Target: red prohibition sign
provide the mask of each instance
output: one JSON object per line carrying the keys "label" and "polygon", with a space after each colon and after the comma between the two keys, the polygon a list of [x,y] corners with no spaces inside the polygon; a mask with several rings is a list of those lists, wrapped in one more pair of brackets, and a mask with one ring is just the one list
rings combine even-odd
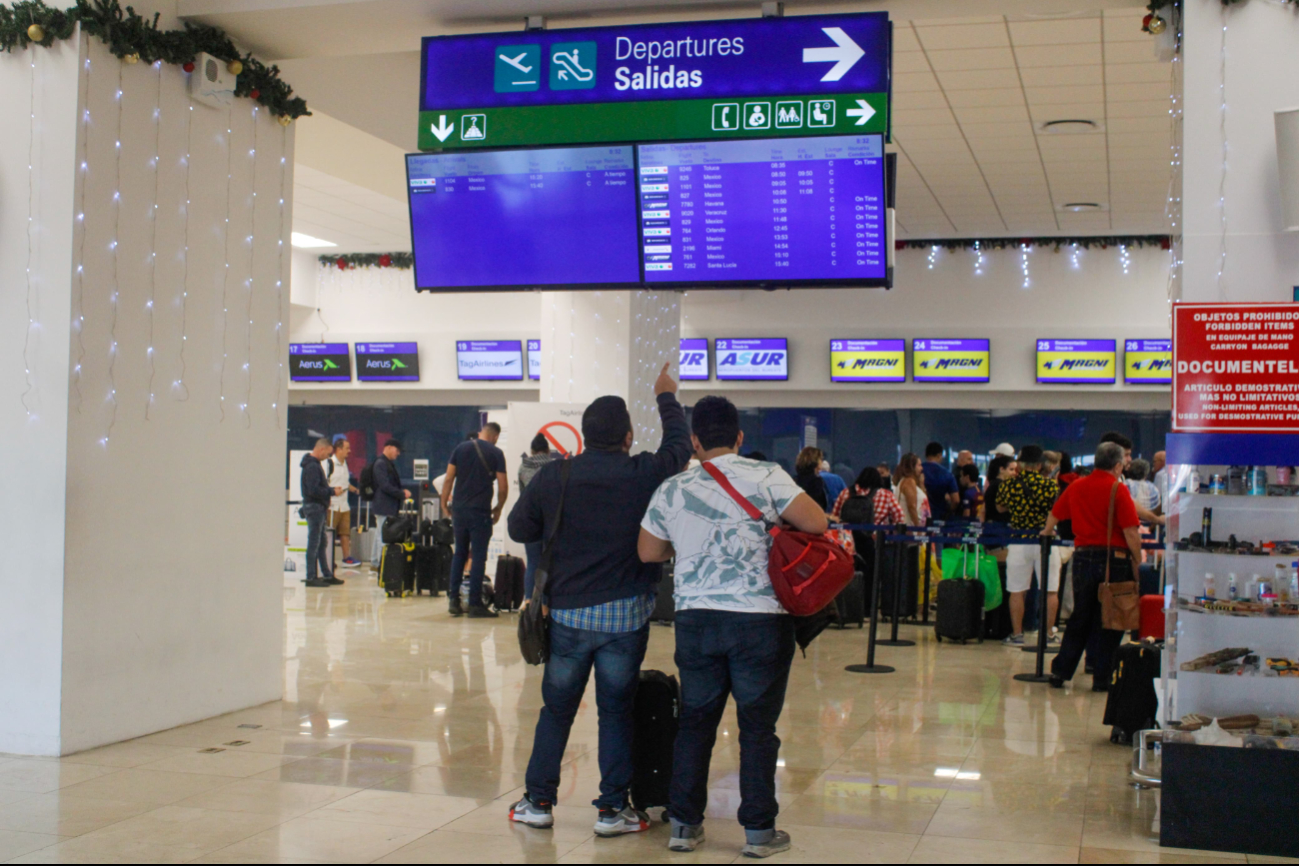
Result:
{"label": "red prohibition sign", "polygon": [[[573,425],[562,421],[556,421],[545,424],[538,432],[546,438],[552,446],[564,457],[574,456],[582,453],[583,445],[581,434]],[[562,428],[571,432],[576,442],[576,448],[572,452],[562,444],[556,436],[551,432],[552,428]]]}

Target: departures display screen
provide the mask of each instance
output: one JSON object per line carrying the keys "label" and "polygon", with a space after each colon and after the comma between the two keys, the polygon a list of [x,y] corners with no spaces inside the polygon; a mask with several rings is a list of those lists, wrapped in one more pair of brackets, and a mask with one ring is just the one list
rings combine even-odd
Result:
{"label": "departures display screen", "polygon": [[642,249],[646,284],[807,283],[847,282],[858,285],[885,280],[887,273],[885,166],[882,135],[650,144],[637,146]]}
{"label": "departures display screen", "polygon": [[631,145],[406,155],[416,287],[420,290],[508,289],[577,285],[635,286],[641,281],[637,223],[634,149]]}

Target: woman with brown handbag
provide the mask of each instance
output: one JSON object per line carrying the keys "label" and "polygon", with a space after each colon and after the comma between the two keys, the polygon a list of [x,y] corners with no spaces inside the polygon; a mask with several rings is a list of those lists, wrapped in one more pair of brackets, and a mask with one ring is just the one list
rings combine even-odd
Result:
{"label": "woman with brown handbag", "polygon": [[1071,520],[1075,538],[1073,562],[1074,611],[1069,619],[1062,645],[1052,664],[1051,686],[1060,688],[1071,679],[1090,639],[1097,634],[1101,640],[1093,676],[1092,691],[1109,690],[1111,661],[1125,630],[1136,628],[1139,622],[1138,566],[1141,554],[1141,542],[1136,505],[1121,479],[1124,456],[1122,447],[1114,443],[1102,443],[1095,453],[1095,472],[1069,485],[1054,506],[1041,534],[1052,535],[1059,520]]}

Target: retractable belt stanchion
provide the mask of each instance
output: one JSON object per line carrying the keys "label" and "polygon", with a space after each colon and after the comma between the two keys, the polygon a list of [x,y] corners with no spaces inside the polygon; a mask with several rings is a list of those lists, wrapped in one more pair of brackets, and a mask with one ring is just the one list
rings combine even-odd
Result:
{"label": "retractable belt stanchion", "polygon": [[[1037,652],[1035,673],[1014,674],[1014,680],[1033,683],[1048,683],[1052,677],[1045,672],[1045,656],[1047,652],[1047,641],[1050,625],[1047,621],[1047,598],[1049,579],[1040,579],[1039,584],[1039,625],[1037,646],[1031,650]],[[1040,550],[1040,560],[1039,575],[1044,576],[1048,574],[1051,548],[1051,538],[1042,535],[1039,542]],[[1025,650],[1031,649],[1025,646]]]}
{"label": "retractable belt stanchion", "polygon": [[933,545],[930,539],[926,538],[922,562],[923,588],[920,600],[921,612],[921,623],[927,625],[929,621],[929,603],[931,586],[930,577],[930,571],[932,560]]}
{"label": "retractable belt stanchion", "polygon": [[914,641],[899,638],[899,626],[902,603],[903,588],[908,564],[909,549],[905,534],[907,528],[900,526],[896,530],[900,540],[896,544],[895,550],[897,554],[895,563],[893,587],[893,601],[891,617],[891,638],[884,640],[878,640],[878,644],[883,646],[906,647],[915,645]]}
{"label": "retractable belt stanchion", "polygon": [[844,669],[849,672],[860,673],[888,673],[896,671],[893,667],[875,664],[875,652],[880,600],[880,588],[883,575],[883,553],[885,541],[885,531],[876,529],[875,534],[874,569],[872,587],[867,657],[866,663],[850,665]]}

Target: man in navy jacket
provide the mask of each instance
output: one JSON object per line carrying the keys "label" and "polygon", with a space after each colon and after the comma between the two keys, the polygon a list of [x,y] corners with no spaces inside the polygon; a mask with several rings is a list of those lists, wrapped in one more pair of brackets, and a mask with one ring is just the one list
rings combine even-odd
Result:
{"label": "man in navy jacket", "polygon": [[344,583],[335,578],[329,566],[326,548],[325,520],[332,496],[340,494],[340,488],[330,488],[320,461],[329,457],[333,450],[328,440],[322,438],[317,441],[313,450],[304,456],[300,464],[301,469],[300,490],[302,501],[301,514],[307,522],[308,528],[306,559],[306,585],[310,587],[324,587]]}
{"label": "man in navy jacket", "polygon": [[387,518],[396,516],[405,500],[413,498],[411,493],[400,486],[400,476],[394,462],[403,450],[400,441],[396,439],[389,439],[383,447],[381,455],[376,461],[373,468],[373,474],[375,485],[375,493],[372,503],[372,510],[376,517],[376,537],[379,541],[373,545],[372,565],[375,570],[379,569],[382,550],[382,530]]}
{"label": "man in navy jacket", "polygon": [[692,452],[689,427],[676,395],[678,386],[665,365],[654,387],[663,427],[663,440],[657,452],[629,455],[634,441],[630,416],[622,397],[599,397],[584,413],[582,423],[585,451],[571,460],[566,492],[562,490],[564,461],[552,461],[537,472],[508,518],[509,535],[518,543],[544,541],[555,531],[547,597],[550,614],[550,651],[542,686],[545,705],[540,714],[526,778],[527,794],[511,808],[510,819],[534,827],[553,827],[552,811],[560,779],[560,767],[572,724],[593,666],[596,671],[601,780],[596,833],[605,837],[648,829],[648,816],[632,808],[627,797],[632,778],[632,712],[661,566],[641,563],[637,550],[640,522],[658,485],[685,467]]}

